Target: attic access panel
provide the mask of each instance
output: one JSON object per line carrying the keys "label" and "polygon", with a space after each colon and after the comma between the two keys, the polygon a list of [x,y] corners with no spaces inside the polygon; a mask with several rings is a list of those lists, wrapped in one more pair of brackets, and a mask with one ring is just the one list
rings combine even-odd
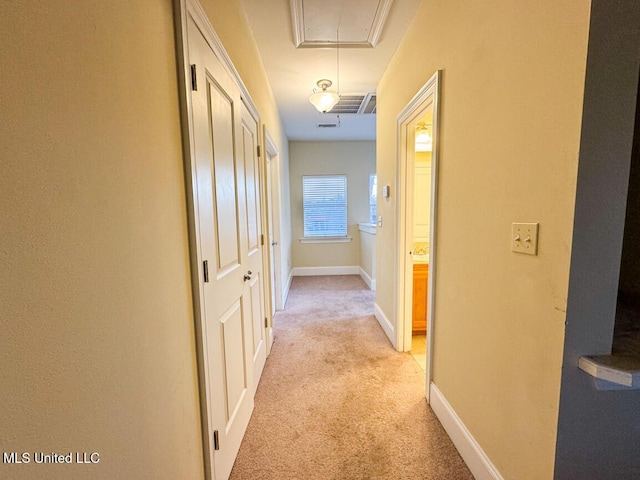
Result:
{"label": "attic access panel", "polygon": [[393,0],[290,0],[294,37],[294,42],[297,48],[331,47],[336,45],[336,35],[339,25],[339,46],[372,48],[376,46],[386,21]]}

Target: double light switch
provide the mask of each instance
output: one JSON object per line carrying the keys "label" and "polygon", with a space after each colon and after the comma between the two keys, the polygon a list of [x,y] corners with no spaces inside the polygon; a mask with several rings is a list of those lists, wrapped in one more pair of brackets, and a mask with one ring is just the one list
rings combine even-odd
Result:
{"label": "double light switch", "polygon": [[514,252],[533,255],[537,255],[538,239],[538,231],[539,223],[512,223],[512,233],[511,250]]}

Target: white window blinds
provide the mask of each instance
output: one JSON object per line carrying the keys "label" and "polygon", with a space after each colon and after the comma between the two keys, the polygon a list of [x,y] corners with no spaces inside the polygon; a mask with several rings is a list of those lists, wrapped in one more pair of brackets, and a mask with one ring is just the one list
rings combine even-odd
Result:
{"label": "white window blinds", "polygon": [[324,237],[347,236],[347,179],[345,175],[328,175],[326,176],[303,176],[304,237]]}

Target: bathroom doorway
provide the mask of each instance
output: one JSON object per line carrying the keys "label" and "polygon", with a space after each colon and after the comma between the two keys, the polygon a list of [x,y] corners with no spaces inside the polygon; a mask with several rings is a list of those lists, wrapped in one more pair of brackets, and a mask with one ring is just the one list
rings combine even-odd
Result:
{"label": "bathroom doorway", "polygon": [[[426,373],[426,348],[428,297],[428,286],[430,251],[431,187],[431,169],[433,145],[433,106],[431,102],[427,107],[425,114],[418,120],[415,126],[408,126],[415,130],[415,139],[412,145],[408,143],[408,150],[413,144],[413,186],[412,231],[410,235],[413,239],[409,254],[412,260],[412,286],[410,290],[412,307],[411,318],[411,348],[410,352],[422,370]],[[408,164],[408,176],[412,173]]]}
{"label": "bathroom doorway", "polygon": [[437,153],[438,111],[438,89],[440,72],[437,72],[407,105],[398,118],[399,171],[398,226],[398,248],[397,317],[398,321],[397,336],[398,350],[410,352],[424,371],[426,379],[425,394],[428,401],[431,376],[434,312],[434,299],[436,247]]}

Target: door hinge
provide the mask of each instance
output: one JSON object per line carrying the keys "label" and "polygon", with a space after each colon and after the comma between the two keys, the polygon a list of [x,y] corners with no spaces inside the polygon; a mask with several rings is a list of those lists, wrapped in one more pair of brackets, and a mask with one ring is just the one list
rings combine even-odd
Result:
{"label": "door hinge", "polygon": [[208,260],[205,260],[203,263],[203,270],[204,282],[207,283],[209,282],[208,262]]}
{"label": "door hinge", "polygon": [[190,65],[191,73],[191,85],[192,91],[197,91],[197,83],[196,68],[196,64],[192,64]]}
{"label": "door hinge", "polygon": [[257,156],[260,157],[261,157],[261,147],[259,144],[257,147]]}
{"label": "door hinge", "polygon": [[220,450],[219,439],[219,435],[218,430],[214,430],[213,435],[214,450],[216,450],[216,451]]}
{"label": "door hinge", "polygon": [[261,245],[264,246],[264,234],[261,234]]}
{"label": "door hinge", "polygon": [[268,328],[269,324],[268,323],[268,319],[269,318],[265,317],[265,328]]}

